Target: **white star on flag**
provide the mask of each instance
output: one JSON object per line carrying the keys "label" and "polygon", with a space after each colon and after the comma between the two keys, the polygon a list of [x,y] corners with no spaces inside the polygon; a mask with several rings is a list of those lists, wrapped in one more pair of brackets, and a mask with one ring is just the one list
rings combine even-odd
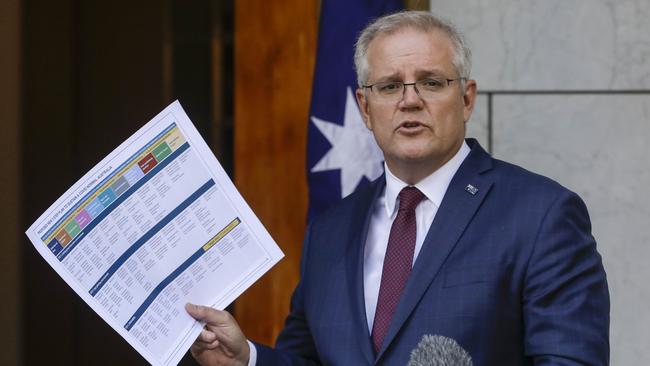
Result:
{"label": "white star on flag", "polygon": [[383,171],[383,156],[374,139],[373,135],[365,126],[355,99],[350,88],[348,86],[344,117],[343,126],[311,116],[312,121],[333,147],[314,165],[310,172],[316,172],[341,169],[341,193],[344,198],[354,191],[364,176],[371,181],[379,177]]}

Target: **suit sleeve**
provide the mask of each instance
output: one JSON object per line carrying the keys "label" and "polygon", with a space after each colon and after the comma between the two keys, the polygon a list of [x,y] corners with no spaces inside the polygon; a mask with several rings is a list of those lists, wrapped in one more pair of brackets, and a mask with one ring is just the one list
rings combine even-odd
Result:
{"label": "suit sleeve", "polygon": [[257,366],[276,365],[296,366],[309,365],[319,365],[318,357],[309,326],[306,318],[304,306],[304,284],[307,264],[308,250],[311,234],[311,224],[307,229],[303,244],[300,268],[300,280],[292,296],[291,303],[290,313],[285,321],[285,326],[277,338],[275,349],[258,344],[255,344],[257,352]]}
{"label": "suit sleeve", "polygon": [[607,281],[601,258],[596,249],[596,243],[591,234],[591,226],[586,207],[580,198],[572,192],[563,191],[547,211],[539,229],[527,269],[523,294],[525,330],[525,353],[535,360],[535,365],[609,365],[609,312],[610,308]]}

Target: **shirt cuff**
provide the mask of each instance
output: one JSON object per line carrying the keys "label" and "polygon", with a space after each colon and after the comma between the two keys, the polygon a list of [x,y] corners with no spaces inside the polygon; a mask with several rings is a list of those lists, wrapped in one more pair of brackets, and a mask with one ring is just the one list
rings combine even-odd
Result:
{"label": "shirt cuff", "polygon": [[257,357],[257,351],[255,346],[251,341],[247,340],[249,347],[250,350],[249,355],[249,359],[248,366],[254,366],[256,365]]}

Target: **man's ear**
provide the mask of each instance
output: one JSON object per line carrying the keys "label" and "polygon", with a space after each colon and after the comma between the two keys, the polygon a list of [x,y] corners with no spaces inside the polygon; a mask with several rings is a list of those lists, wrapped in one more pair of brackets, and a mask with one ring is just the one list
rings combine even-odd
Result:
{"label": "man's ear", "polygon": [[470,118],[473,111],[477,92],[477,85],[475,80],[470,79],[465,82],[465,91],[463,97],[463,102],[464,106],[463,111],[464,122],[467,122]]}
{"label": "man's ear", "polygon": [[355,94],[360,112],[366,126],[370,130],[372,130],[372,126],[370,121],[369,112],[369,106],[364,89],[358,88],[355,93]]}

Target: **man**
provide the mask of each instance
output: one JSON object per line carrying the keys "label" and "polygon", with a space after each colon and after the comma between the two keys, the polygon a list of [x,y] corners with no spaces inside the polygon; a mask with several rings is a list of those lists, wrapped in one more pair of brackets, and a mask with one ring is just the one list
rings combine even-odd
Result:
{"label": "man", "polygon": [[426,12],[404,12],[378,19],[360,34],[355,55],[359,86],[356,95],[365,123],[372,132],[385,157],[385,174],[367,188],[355,193],[311,223],[304,238],[301,279],[293,295],[291,311],[274,350],[257,344],[251,348],[231,315],[205,307],[187,306],[189,314],[208,323],[192,348],[192,354],[202,365],[240,364],[277,365],[325,364],[332,365],[404,365],[424,334],[442,335],[456,340],[472,357],[475,365],[607,365],[609,356],[609,299],[605,273],[590,228],[587,210],[579,197],[551,180],[490,157],[475,140],[465,140],[465,124],[472,114],[477,86],[469,77],[471,56],[460,34],[451,25]]}

